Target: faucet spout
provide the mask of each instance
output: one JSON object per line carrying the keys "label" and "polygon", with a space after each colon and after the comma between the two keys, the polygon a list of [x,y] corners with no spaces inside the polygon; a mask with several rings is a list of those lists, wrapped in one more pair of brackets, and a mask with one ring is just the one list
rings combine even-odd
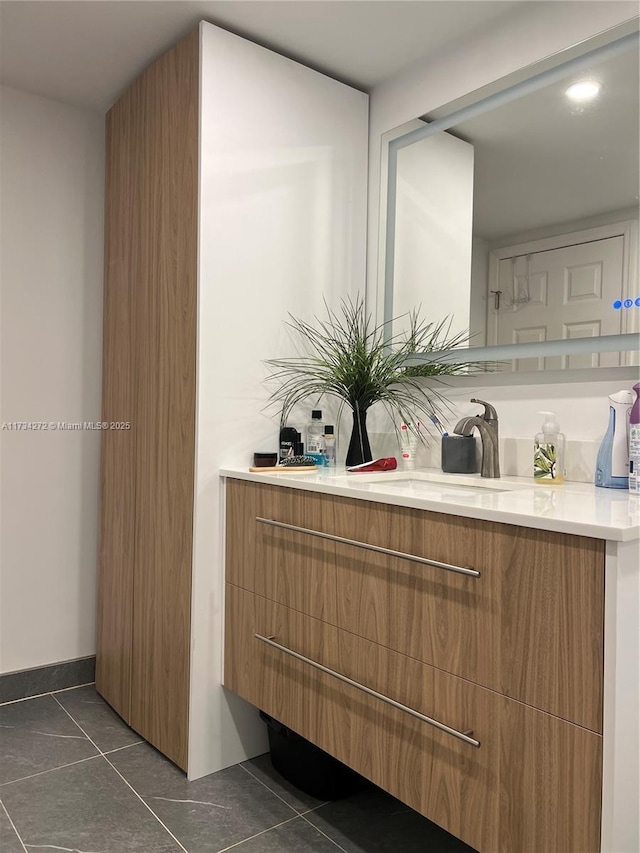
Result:
{"label": "faucet spout", "polygon": [[497,421],[495,426],[480,416],[462,418],[454,428],[454,433],[464,436],[470,436],[475,428],[479,430],[482,446],[482,455],[481,476],[487,478],[500,478],[498,438]]}

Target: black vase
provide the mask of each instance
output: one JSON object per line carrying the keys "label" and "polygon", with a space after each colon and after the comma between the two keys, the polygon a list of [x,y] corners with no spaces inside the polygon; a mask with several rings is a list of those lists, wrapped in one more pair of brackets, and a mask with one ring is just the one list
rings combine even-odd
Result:
{"label": "black vase", "polygon": [[366,426],[367,410],[353,410],[353,427],[350,441],[346,457],[346,466],[349,467],[371,461],[372,455]]}

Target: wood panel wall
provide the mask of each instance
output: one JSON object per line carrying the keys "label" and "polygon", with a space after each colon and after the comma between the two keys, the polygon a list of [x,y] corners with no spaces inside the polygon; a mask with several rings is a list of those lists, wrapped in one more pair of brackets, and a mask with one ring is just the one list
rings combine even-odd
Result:
{"label": "wood panel wall", "polygon": [[103,391],[105,421],[107,412],[122,411],[122,419],[132,423],[131,431],[103,435],[102,466],[100,621],[97,688],[129,724],[180,767],[187,767],[190,621],[195,444],[199,56],[199,35],[197,29],[149,67],[112,108],[107,119],[107,201]]}

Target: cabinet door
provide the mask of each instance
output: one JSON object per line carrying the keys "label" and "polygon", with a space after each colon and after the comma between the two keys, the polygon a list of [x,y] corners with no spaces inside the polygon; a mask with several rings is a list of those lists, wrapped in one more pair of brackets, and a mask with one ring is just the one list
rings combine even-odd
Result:
{"label": "cabinet door", "polygon": [[130,722],[131,690],[131,653],[133,606],[133,553],[134,549],[136,406],[135,338],[138,270],[137,246],[128,241],[128,235],[135,231],[134,213],[140,204],[137,182],[130,179],[140,161],[140,138],[132,129],[141,110],[140,92],[136,91],[113,107],[106,118],[106,161],[105,254],[103,341],[102,422],[130,422],[130,430],[105,430],[101,434],[100,502],[100,566],[98,588],[98,614],[96,688],[126,721]]}
{"label": "cabinet door", "polygon": [[195,451],[195,413],[198,148],[199,36],[196,30],[146,70],[131,88],[143,91],[143,108],[141,117],[142,163],[136,179],[140,185],[142,221],[136,236],[140,255],[139,310],[137,318],[136,501],[131,725],[172,761],[187,769],[192,543]]}
{"label": "cabinet door", "polygon": [[199,39],[197,30],[145,70],[108,114],[104,378],[104,421],[130,421],[131,430],[108,430],[103,434],[101,532],[101,562],[97,688],[133,728],[182,768],[187,766],[187,747],[194,465],[198,150]]}

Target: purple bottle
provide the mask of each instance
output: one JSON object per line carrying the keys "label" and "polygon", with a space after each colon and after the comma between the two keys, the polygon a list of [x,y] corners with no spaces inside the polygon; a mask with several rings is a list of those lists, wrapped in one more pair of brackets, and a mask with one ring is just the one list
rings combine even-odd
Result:
{"label": "purple bottle", "polygon": [[633,385],[633,390],[636,394],[636,399],[633,405],[630,413],[629,430],[629,489],[630,493],[640,494],[640,382]]}

